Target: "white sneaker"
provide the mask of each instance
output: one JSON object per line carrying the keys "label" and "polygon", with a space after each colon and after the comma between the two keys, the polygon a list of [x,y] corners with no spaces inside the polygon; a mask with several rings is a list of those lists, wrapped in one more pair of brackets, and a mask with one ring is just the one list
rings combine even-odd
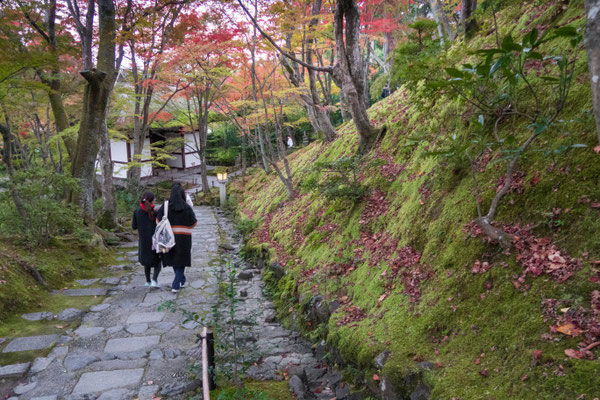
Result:
{"label": "white sneaker", "polygon": [[180,284],[180,288],[184,288],[186,286],[186,282]]}
{"label": "white sneaker", "polygon": [[152,280],[150,286],[154,288],[158,288],[161,286],[156,282],[158,281]]}
{"label": "white sneaker", "polygon": [[150,282],[146,282],[145,285],[145,287],[150,287],[151,285],[151,283]]}
{"label": "white sneaker", "polygon": [[173,293],[177,293],[181,290],[179,289],[172,289],[171,292]]}

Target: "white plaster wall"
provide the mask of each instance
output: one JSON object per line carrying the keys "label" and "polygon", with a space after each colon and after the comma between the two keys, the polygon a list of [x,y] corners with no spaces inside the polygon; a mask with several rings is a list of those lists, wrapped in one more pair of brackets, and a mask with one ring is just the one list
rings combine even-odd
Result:
{"label": "white plaster wall", "polygon": [[170,154],[175,158],[166,160],[166,164],[168,165],[172,168],[183,168],[183,165],[182,158],[181,154]]}
{"label": "white plaster wall", "polygon": [[195,152],[191,154],[186,154],[185,158],[186,162],[185,164],[187,168],[195,167],[201,165],[201,162],[197,152]]}

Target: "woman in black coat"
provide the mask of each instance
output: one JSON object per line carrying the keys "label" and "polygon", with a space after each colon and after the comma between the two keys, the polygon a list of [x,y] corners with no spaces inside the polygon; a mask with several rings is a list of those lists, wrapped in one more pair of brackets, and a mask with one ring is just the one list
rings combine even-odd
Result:
{"label": "woman in black coat", "polygon": [[[152,237],[154,233],[156,225],[156,218],[154,208],[155,195],[151,192],[145,192],[141,198],[140,205],[134,213],[132,221],[132,228],[139,230],[138,258],[139,262],[144,266],[146,281],[145,286],[159,287],[157,281],[161,268],[161,262],[160,257],[152,248]],[[150,277],[151,268],[154,268],[154,273],[152,279]]]}
{"label": "woman in black coat", "polygon": [[[175,273],[175,277],[172,286],[172,292],[177,293],[186,283],[185,268],[191,266],[191,262],[192,230],[195,226],[197,222],[195,214],[193,210],[186,202],[186,198],[184,189],[178,182],[172,185],[168,206],[168,219],[172,227],[175,238],[175,246],[168,252],[163,254],[163,258],[165,266],[172,266]],[[158,211],[156,217],[159,222],[164,215],[164,204]]]}

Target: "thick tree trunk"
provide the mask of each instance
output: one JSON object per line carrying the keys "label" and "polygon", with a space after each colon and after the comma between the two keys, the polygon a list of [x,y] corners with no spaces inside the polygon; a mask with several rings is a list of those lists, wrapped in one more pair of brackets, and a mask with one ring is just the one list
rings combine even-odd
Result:
{"label": "thick tree trunk", "polygon": [[360,16],[357,4],[354,0],[338,0],[334,17],[338,62],[334,68],[332,74],[334,81],[343,91],[359,137],[359,153],[365,153],[370,150],[381,131],[371,125],[365,105],[366,101],[363,80],[363,64],[359,45],[360,29]]}
{"label": "thick tree trunk", "polygon": [[98,0],[99,18],[99,35],[98,66],[97,70],[84,71],[80,74],[86,79],[87,83],[84,94],[82,115],[78,137],[75,157],[72,161],[72,176],[80,181],[80,192],[72,192],[70,198],[72,202],[78,203],[82,206],[84,223],[90,226],[94,224],[93,193],[96,161],[101,142],[102,132],[106,119],[106,113],[112,86],[112,79],[115,69],[115,45],[116,29],[114,5],[112,0]]}
{"label": "thick tree trunk", "polygon": [[585,0],[585,4],[587,19],[584,41],[587,52],[589,69],[590,73],[591,85],[597,136],[599,145],[600,145],[600,0]]}

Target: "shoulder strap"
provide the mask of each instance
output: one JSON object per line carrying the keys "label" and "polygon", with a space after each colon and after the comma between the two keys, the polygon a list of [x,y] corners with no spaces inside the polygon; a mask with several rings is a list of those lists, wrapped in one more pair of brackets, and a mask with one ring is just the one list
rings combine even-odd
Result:
{"label": "shoulder strap", "polygon": [[164,204],[164,218],[168,218],[168,207],[169,203],[167,199]]}

